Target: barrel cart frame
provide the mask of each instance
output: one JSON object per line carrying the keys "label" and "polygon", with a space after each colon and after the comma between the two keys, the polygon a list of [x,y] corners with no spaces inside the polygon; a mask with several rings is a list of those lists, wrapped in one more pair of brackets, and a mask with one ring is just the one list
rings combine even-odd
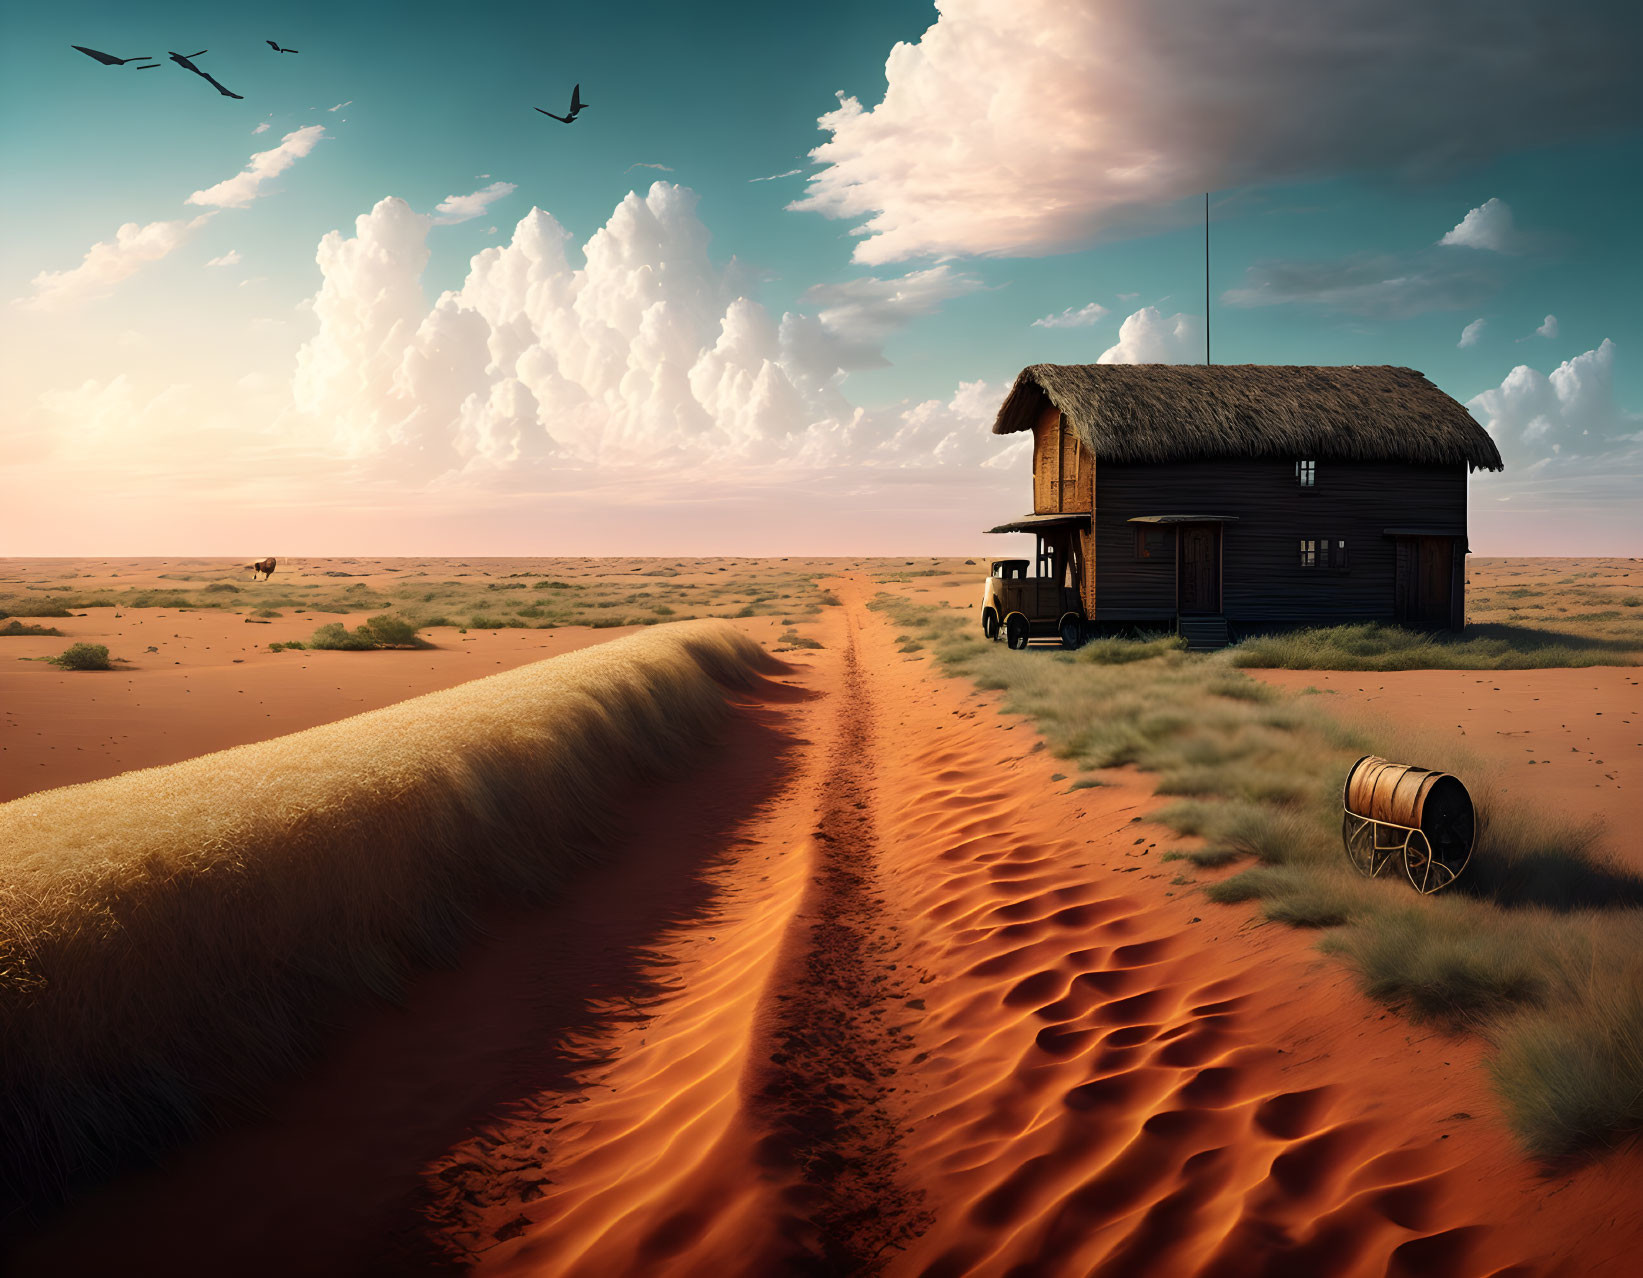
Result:
{"label": "barrel cart frame", "polygon": [[[1446,848],[1446,854],[1436,854],[1429,833],[1419,825],[1407,825],[1353,811],[1350,792],[1354,776],[1363,764],[1385,764],[1377,756],[1363,756],[1349,769],[1342,787],[1342,839],[1349,862],[1365,877],[1377,877],[1390,863],[1399,862],[1410,884],[1421,894],[1432,894],[1452,885],[1469,863],[1473,844],[1473,828],[1468,796],[1465,829],[1455,841],[1461,844],[1458,857]],[[1418,773],[1423,778],[1445,778],[1460,783],[1446,774],[1430,773],[1423,769],[1399,769],[1399,773]]]}

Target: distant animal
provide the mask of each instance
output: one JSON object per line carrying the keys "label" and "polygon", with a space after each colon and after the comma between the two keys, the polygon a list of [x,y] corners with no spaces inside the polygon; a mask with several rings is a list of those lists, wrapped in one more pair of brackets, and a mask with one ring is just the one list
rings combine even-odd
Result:
{"label": "distant animal", "polygon": [[271,39],[265,41],[275,52],[284,53],[299,53],[300,51],[290,48],[286,48],[281,46]]}
{"label": "distant animal", "polygon": [[71,45],[71,47],[89,56],[106,65],[123,65],[130,62],[143,62],[150,60],[150,55],[144,55],[128,58],[121,58],[81,46]]}
{"label": "distant animal", "polygon": [[169,52],[169,58],[180,66],[206,80],[216,88],[222,95],[237,99],[243,100],[243,96],[232,92],[215,80],[212,76],[198,68],[190,59],[203,55],[208,50],[203,50],[191,55],[181,55],[174,52]]}
{"label": "distant animal", "polygon": [[265,579],[271,576],[277,565],[277,558],[269,557],[247,566],[253,571],[254,581],[258,572],[265,574]]}
{"label": "distant animal", "polygon": [[540,108],[534,108],[543,114],[567,124],[573,123],[578,115],[587,105],[579,99],[579,83],[573,87],[573,93],[567,116],[560,116]]}

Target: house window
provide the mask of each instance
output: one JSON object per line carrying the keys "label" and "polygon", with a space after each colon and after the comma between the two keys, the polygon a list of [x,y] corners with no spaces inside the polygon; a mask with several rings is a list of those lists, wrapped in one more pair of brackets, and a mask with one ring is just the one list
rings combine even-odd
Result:
{"label": "house window", "polygon": [[1159,559],[1168,557],[1168,534],[1164,529],[1142,525],[1135,528],[1135,556],[1137,560]]}
{"label": "house window", "polygon": [[1321,568],[1344,573],[1348,568],[1348,554],[1347,541],[1342,538],[1319,537],[1299,539],[1299,565],[1303,568]]}
{"label": "house window", "polygon": [[1316,466],[1315,460],[1298,460],[1296,464],[1296,474],[1299,486],[1303,488],[1310,488],[1315,486]]}

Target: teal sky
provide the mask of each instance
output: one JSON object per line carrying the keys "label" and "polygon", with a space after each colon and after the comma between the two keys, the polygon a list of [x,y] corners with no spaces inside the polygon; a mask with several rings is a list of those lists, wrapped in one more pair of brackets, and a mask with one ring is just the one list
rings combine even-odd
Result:
{"label": "teal sky", "polygon": [[[1025,463],[1001,453],[985,426],[1011,378],[1026,363],[1202,359],[1204,302],[1202,194],[1211,188],[1211,326],[1214,362],[1408,364],[1473,409],[1502,443],[1508,472],[1474,480],[1474,549],[1486,553],[1638,553],[1643,452],[1643,256],[1637,245],[1643,129],[1622,51],[1639,47],[1635,6],[1462,0],[1434,19],[1412,0],[1025,3],[855,1],[824,6],[269,5],[254,19],[215,3],[65,3],[9,14],[0,48],[0,153],[9,191],[0,246],[0,500],[27,516],[0,529],[0,554],[234,552],[268,543],[295,553],[975,551],[974,528],[1027,500]],[[533,207],[564,228],[568,275],[509,256],[488,284],[468,281],[473,255],[507,246]],[[180,68],[104,67],[69,48],[77,43],[122,56],[208,49],[198,64],[244,98],[228,99]],[[301,151],[236,204],[188,203],[282,145]],[[513,187],[464,221],[435,207],[498,183]],[[157,255],[107,251],[128,223],[168,242]],[[568,128],[530,109],[563,111],[576,82],[589,108]],[[606,225],[615,256],[585,265],[581,249]],[[860,112],[821,126],[843,94]],[[1092,307],[1078,326],[1034,324]],[[341,255],[315,262],[329,232]]]}

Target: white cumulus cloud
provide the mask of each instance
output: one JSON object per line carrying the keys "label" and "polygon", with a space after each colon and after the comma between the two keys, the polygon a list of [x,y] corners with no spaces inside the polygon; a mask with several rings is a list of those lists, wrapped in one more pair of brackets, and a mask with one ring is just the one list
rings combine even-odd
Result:
{"label": "white cumulus cloud", "polygon": [[887,56],[884,100],[870,107],[847,95],[817,122],[831,137],[810,153],[820,167],[791,207],[857,222],[856,260],[873,266],[923,255],[1037,255],[1083,246],[1105,228],[1202,192],[1368,168],[1437,173],[1456,163],[1639,118],[1631,54],[1643,32],[1643,9],[1610,3],[1601,15],[1557,21],[1557,39],[1547,39],[1545,5],[1527,0],[1335,0],[1326,7],[1293,0],[939,0],[937,21],[916,42],[896,44]]}
{"label": "white cumulus cloud", "polygon": [[1093,325],[1108,313],[1106,308],[1095,302],[1091,302],[1079,308],[1068,307],[1062,312],[1048,315],[1032,321],[1032,326],[1052,329],[1061,328],[1085,327]]}
{"label": "white cumulus cloud", "polygon": [[1195,318],[1181,313],[1165,318],[1154,306],[1141,309],[1127,317],[1121,325],[1118,342],[1103,352],[1096,362],[1105,364],[1126,363],[1194,363],[1199,361],[1203,351],[1202,336]]}
{"label": "white cumulus cloud", "polygon": [[162,259],[184,242],[213,215],[209,213],[188,220],[155,221],[144,225],[132,222],[121,225],[112,241],[98,242],[88,249],[80,266],[64,271],[39,273],[31,280],[32,294],[21,301],[25,307],[42,310],[62,309],[84,300],[105,294],[115,285],[149,263]]}
{"label": "white cumulus cloud", "polygon": [[263,133],[269,130],[271,126],[267,121],[260,123],[253,128],[252,133],[256,135]]}
{"label": "white cumulus cloud", "polygon": [[517,189],[515,184],[496,180],[488,186],[465,195],[449,195],[436,206],[433,219],[436,225],[449,225],[461,223],[483,215],[489,205],[507,196]]}
{"label": "white cumulus cloud", "polygon": [[292,388],[298,410],[331,427],[345,452],[409,472],[485,474],[564,464],[668,469],[692,462],[906,465],[981,464],[1007,447],[986,429],[1005,389],[969,383],[951,398],[870,410],[848,403],[840,387],[849,353],[974,284],[942,267],[892,280],[855,280],[814,291],[821,312],[774,316],[739,290],[740,270],[713,264],[693,192],[658,180],[646,196],[628,195],[572,262],[568,234],[551,215],[535,208],[518,223],[508,243],[475,254],[463,284],[429,304],[421,289],[430,220],[393,197],[356,219],[352,236],[333,231],[316,254],[324,281],[311,307],[318,328],[299,352]]}
{"label": "white cumulus cloud", "polygon": [[1492,435],[1509,464],[1530,464],[1569,454],[1596,455],[1635,442],[1643,417],[1622,411],[1614,396],[1615,344],[1607,338],[1597,347],[1562,363],[1548,375],[1523,364],[1513,368],[1498,387],[1484,391],[1467,402],[1467,407]]}
{"label": "white cumulus cloud", "polygon": [[1491,198],[1483,204],[1469,211],[1459,224],[1443,235],[1438,243],[1442,245],[1461,246],[1504,253],[1512,251],[1517,239],[1509,206],[1497,198]]}
{"label": "white cumulus cloud", "polygon": [[1547,314],[1542,323],[1536,330],[1536,335],[1549,339],[1558,337],[1558,322],[1555,315]]}
{"label": "white cumulus cloud", "polygon": [[1481,317],[1465,325],[1462,331],[1457,346],[1461,348],[1471,347],[1477,344],[1487,321]]}
{"label": "white cumulus cloud", "polygon": [[238,264],[243,259],[237,250],[232,249],[224,254],[209,260],[204,264],[208,267],[225,267]]}
{"label": "white cumulus cloud", "polygon": [[249,206],[259,195],[264,184],[289,169],[298,159],[307,156],[325,135],[324,125],[309,125],[286,134],[278,147],[252,155],[245,169],[238,174],[215,185],[195,192],[188,196],[185,203],[226,208],[243,208]]}

